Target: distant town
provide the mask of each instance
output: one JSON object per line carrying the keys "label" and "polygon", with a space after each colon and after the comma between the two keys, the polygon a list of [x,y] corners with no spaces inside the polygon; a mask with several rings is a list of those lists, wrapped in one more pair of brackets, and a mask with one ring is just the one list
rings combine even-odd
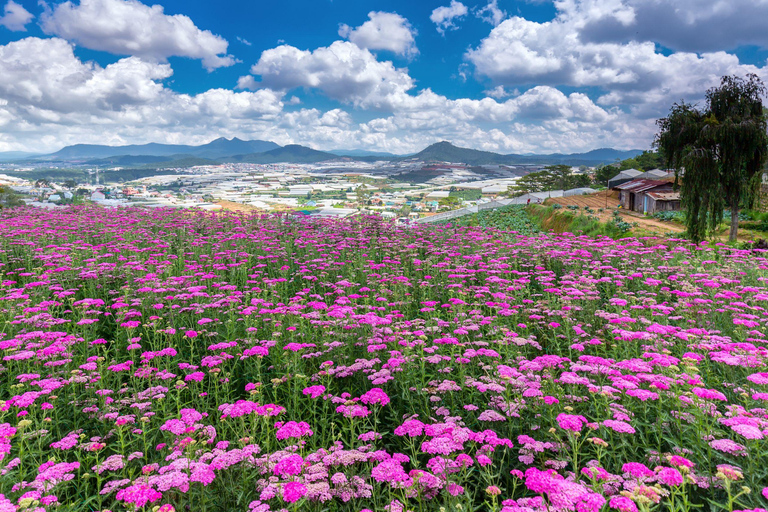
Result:
{"label": "distant town", "polygon": [[[671,201],[661,209],[679,208],[679,197],[671,189],[670,174],[656,169],[650,173],[608,165],[526,164],[478,163],[478,159],[493,160],[495,154],[457,148],[447,143],[439,143],[412,157],[391,159],[337,157],[312,163],[251,163],[233,162],[152,169],[33,160],[0,163],[0,184],[16,194],[21,202],[37,207],[55,209],[70,204],[90,202],[109,207],[188,208],[265,212],[289,212],[319,218],[342,218],[363,213],[377,214],[400,223],[437,222],[485,209],[497,208],[513,204],[538,204],[550,198],[589,195],[607,187],[615,188],[635,179],[657,180],[650,185],[668,194],[662,199]],[[446,154],[475,162],[438,160]],[[626,209],[635,210],[639,202],[627,200]]]}

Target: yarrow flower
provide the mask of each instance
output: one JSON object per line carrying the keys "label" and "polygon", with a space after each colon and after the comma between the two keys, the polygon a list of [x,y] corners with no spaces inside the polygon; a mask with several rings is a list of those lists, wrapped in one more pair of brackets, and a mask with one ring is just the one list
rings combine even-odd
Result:
{"label": "yarrow flower", "polygon": [[279,460],[273,469],[273,473],[279,476],[294,476],[299,474],[302,472],[302,468],[304,464],[304,459],[299,454],[291,454]]}
{"label": "yarrow flower", "polygon": [[306,486],[302,483],[293,481],[283,484],[283,500],[289,503],[293,503],[299,500],[306,495],[308,491]]}
{"label": "yarrow flower", "polygon": [[664,467],[659,470],[657,474],[658,480],[666,485],[671,486],[678,486],[683,484],[684,480],[682,475],[679,470],[674,468]]}
{"label": "yarrow flower", "polygon": [[370,414],[370,410],[366,407],[358,404],[352,405],[341,405],[336,408],[336,412],[343,414],[344,417],[349,418],[356,418],[365,417]]}
{"label": "yarrow flower", "polygon": [[603,420],[603,425],[618,433],[623,433],[634,434],[636,431],[630,424],[623,421],[615,420]]}
{"label": "yarrow flower", "polygon": [[291,438],[299,438],[307,436],[308,437],[312,436],[314,433],[310,428],[309,424],[305,422],[300,422],[290,421],[286,423],[279,422],[275,424],[277,429],[276,436],[277,440],[283,440]]}
{"label": "yarrow flower", "polygon": [[378,388],[372,388],[360,397],[362,403],[367,404],[367,405],[376,404],[383,406],[390,403],[390,398],[382,389]]}
{"label": "yarrow flower", "polygon": [[133,504],[135,507],[140,508],[144,507],[149,502],[154,502],[158,500],[162,497],[161,493],[142,483],[135,484],[119,491],[115,497],[116,500],[123,501],[127,504]]}
{"label": "yarrow flower", "polygon": [[746,448],[744,446],[729,439],[720,439],[718,440],[713,440],[709,442],[709,445],[716,450],[733,455],[742,456],[747,456]]}
{"label": "yarrow flower", "polygon": [[313,385],[315,386],[310,386],[303,389],[303,394],[312,398],[316,398],[322,395],[326,390],[325,386],[319,385]]}
{"label": "yarrow flower", "polygon": [[379,463],[379,464],[372,469],[371,474],[372,478],[379,482],[388,483],[394,486],[408,482],[408,484],[402,487],[406,487],[410,486],[411,478],[404,470],[401,463],[393,459],[389,459]]}
{"label": "yarrow flower", "polygon": [[638,510],[637,506],[630,498],[623,496],[615,496],[610,499],[609,504],[610,507],[617,510],[621,512],[637,512]]}
{"label": "yarrow flower", "polygon": [[575,432],[580,432],[587,421],[585,417],[580,415],[575,415],[562,413],[557,416],[556,420],[561,429],[572,431]]}
{"label": "yarrow flower", "polygon": [[721,479],[725,480],[736,481],[742,480],[744,477],[741,469],[730,465],[725,464],[717,465],[717,471],[716,476]]}
{"label": "yarrow flower", "polygon": [[669,464],[675,467],[689,468],[693,468],[695,465],[693,462],[686,458],[679,455],[673,455],[668,457]]}

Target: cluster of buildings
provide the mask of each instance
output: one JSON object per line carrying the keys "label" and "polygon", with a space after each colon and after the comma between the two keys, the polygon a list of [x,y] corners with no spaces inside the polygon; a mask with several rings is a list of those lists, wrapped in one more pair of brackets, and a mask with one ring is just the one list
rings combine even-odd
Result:
{"label": "cluster of buildings", "polygon": [[[99,175],[106,176],[102,170],[85,170],[91,178],[96,172],[96,183],[81,183],[70,189],[53,182],[41,188],[21,178],[13,181],[12,187],[28,204],[51,208],[77,200],[86,200],[109,207],[125,206],[218,209],[225,208],[248,209],[267,212],[289,211],[321,218],[345,217],[359,213],[378,213],[385,217],[407,222],[456,209],[487,207],[507,195],[509,190],[522,175],[542,169],[542,165],[516,166],[494,165],[471,166],[455,162],[425,162],[413,159],[394,161],[368,162],[338,161],[309,164],[284,163],[264,164],[231,163],[161,171],[154,175],[123,183],[99,183]],[[571,191],[553,191],[504,200],[511,203],[541,202],[547,197],[559,197]],[[119,169],[111,169],[110,176],[119,175]]]}

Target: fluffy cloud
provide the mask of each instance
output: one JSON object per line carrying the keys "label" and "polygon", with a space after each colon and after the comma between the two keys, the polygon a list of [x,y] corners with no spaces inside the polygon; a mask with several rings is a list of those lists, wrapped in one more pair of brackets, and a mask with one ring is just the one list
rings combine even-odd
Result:
{"label": "fluffy cloud", "polygon": [[[52,150],[71,143],[101,143],[120,144],[136,142],[201,143],[222,135],[273,140],[279,144],[298,143],[320,148],[361,147],[404,153],[417,151],[434,141],[446,139],[461,145],[505,152],[566,151],[602,146],[635,147],[654,133],[618,110],[602,108],[582,93],[565,94],[549,86],[536,87],[503,102],[495,99],[451,99],[427,89],[412,93],[413,82],[405,70],[398,70],[389,62],[377,62],[369,51],[341,41],[309,53],[283,46],[267,51],[256,65],[274,88],[267,88],[263,80],[257,90],[236,92],[226,89],[213,89],[194,95],[176,93],[162,84],[172,73],[171,65],[129,56],[105,67],[78,59],[71,44],[61,38],[26,38],[0,47],[0,149]],[[370,108],[385,108],[387,113],[362,123],[343,108],[286,110],[285,90],[295,87],[309,87],[347,103]]]}
{"label": "fluffy cloud", "polygon": [[430,20],[435,23],[437,31],[442,34],[449,30],[454,30],[458,28],[454,22],[464,17],[468,12],[468,8],[462,3],[456,0],[451,0],[450,6],[442,6],[433,10],[430,16]]}
{"label": "fluffy cloud", "polygon": [[450,140],[459,145],[504,153],[521,152],[570,152],[578,148],[613,147],[631,148],[646,147],[655,132],[654,121],[638,121],[618,110],[606,110],[595,104],[584,94],[574,93],[567,95],[551,87],[541,86],[530,90],[517,97],[501,102],[488,98],[481,100],[462,99],[450,100],[428,91],[415,97],[415,103],[421,103],[421,109],[398,110],[388,117],[376,118],[360,125],[360,143],[367,147],[377,147],[389,151],[403,153],[416,150],[438,140]]}
{"label": "fluffy cloud", "polygon": [[516,89],[509,91],[503,86],[500,85],[484,91],[486,96],[497,99],[502,99],[511,96],[517,96],[521,93]]}
{"label": "fluffy cloud", "polygon": [[12,0],[9,0],[4,7],[4,15],[0,17],[0,25],[12,31],[26,31],[25,26],[35,17],[22,6]]}
{"label": "fluffy cloud", "polygon": [[492,25],[497,26],[507,17],[507,13],[498,7],[498,0],[490,0],[487,5],[479,9],[475,10],[475,16]]}
{"label": "fluffy cloud", "polygon": [[188,16],[180,15],[166,15],[161,5],[148,6],[136,0],[80,0],[79,4],[68,1],[46,9],[41,18],[41,26],[46,33],[56,35],[90,49],[99,50],[121,55],[129,55],[162,62],[173,55],[201,60],[204,67],[209,70],[233,65],[236,61],[232,56],[226,54],[228,45],[226,40],[206,30],[199,29]]}
{"label": "fluffy cloud", "polygon": [[61,38],[42,39],[30,37],[0,46],[0,116],[1,150],[14,147],[26,147],[30,149],[54,149],[59,145],[77,142],[120,142],[140,140],[176,142],[175,138],[182,137],[187,141],[207,141],[214,134],[261,133],[266,136],[283,108],[282,93],[265,89],[253,92],[235,92],[224,89],[212,89],[196,95],[178,94],[165,87],[162,82],[173,74],[169,64],[143,60],[137,57],[127,57],[105,67],[80,60],[74,55],[72,45]]}
{"label": "fluffy cloud", "polygon": [[[192,95],[175,92],[166,85],[173,72],[165,58],[175,54],[200,59],[211,69],[227,58],[225,40],[212,35],[202,45],[201,32],[187,17],[166,16],[159,7],[148,7],[135,0],[81,0],[78,6],[68,1],[45,13],[44,29],[89,47],[110,48],[116,53],[131,55],[106,66],[80,60],[73,52],[73,43],[61,38],[27,38],[0,46],[0,150],[51,150],[70,143],[136,143],[150,141],[197,144],[220,136],[269,139],[281,144],[297,143],[319,148],[363,148],[407,154],[443,139],[461,145],[505,153],[585,151],[596,147],[647,148],[655,132],[654,118],[667,112],[673,100],[696,100],[723,75],[755,72],[766,78],[766,68],[743,65],[735,55],[724,52],[661,52],[652,41],[589,30],[598,19],[627,31],[637,30],[644,16],[642,2],[631,0],[557,0],[557,17],[541,24],[516,17],[505,19],[495,0],[483,0],[472,12],[495,26],[486,37],[466,53],[466,66],[485,82],[486,93],[476,98],[448,97],[416,83],[407,70],[375,55],[379,49],[407,57],[415,55],[415,32],[404,18],[394,13],[371,12],[366,22],[357,27],[340,26],[340,34],[347,39],[307,51],[285,44],[266,50],[238,84],[240,91],[216,88]],[[434,11],[432,20],[443,33],[469,10],[457,1]],[[704,10],[679,17],[704,27],[712,11],[708,4]],[[316,93],[339,103],[323,110],[311,106]],[[305,88],[307,108],[289,91]],[[135,22],[121,8],[137,9],[139,21]]]}
{"label": "fluffy cloud", "polygon": [[336,41],[328,47],[317,48],[313,51],[300,50],[292,46],[284,45],[264,51],[259,60],[251,69],[251,73],[260,76],[259,83],[251,77],[241,77],[238,83],[241,88],[251,88],[264,87],[276,90],[285,90],[302,87],[317,89],[330,98],[364,108],[392,108],[391,99],[403,95],[415,85],[406,70],[398,69],[389,61],[381,62],[368,50],[346,41]]}
{"label": "fluffy cloud", "polygon": [[586,41],[599,42],[655,41],[675,51],[706,52],[734,49],[740,45],[755,45],[768,48],[768,33],[765,29],[765,22],[768,18],[768,3],[760,0],[736,0],[703,2],[699,0],[624,0],[620,2],[603,0],[558,1],[558,8],[566,15],[577,22],[585,21],[582,36]]}
{"label": "fluffy cloud", "polygon": [[[615,110],[607,110],[582,93],[566,94],[550,86],[535,87],[521,94],[517,91],[510,93],[502,87],[493,91],[493,96],[478,100],[465,98],[450,99],[427,88],[414,93],[414,83],[405,69],[397,69],[389,62],[378,62],[371,53],[348,42],[339,41],[326,48],[304,51],[285,45],[265,51],[251,70],[261,81],[250,75],[241,79],[241,86],[252,88],[264,87],[285,91],[295,88],[305,88],[317,91],[332,99],[362,108],[386,110],[390,115],[370,120],[357,126],[345,115],[342,123],[320,122],[331,115],[310,110],[283,114],[280,126],[300,140],[309,140],[323,147],[377,147],[382,150],[406,152],[416,150],[436,140],[445,139],[475,147],[506,151],[530,151],[536,149],[528,142],[526,134],[533,134],[550,151],[568,150],[575,141],[585,144],[603,138],[602,145],[606,145],[610,130],[617,130],[623,138],[612,143],[623,147],[651,134],[637,129],[632,137],[627,137],[625,127],[633,123],[626,114]],[[536,132],[536,126],[546,126],[552,137]],[[582,132],[596,134],[589,137]]]}
{"label": "fluffy cloud", "polygon": [[25,38],[0,47],[0,96],[13,103],[19,109],[33,109],[39,112],[48,112],[51,118],[71,113],[84,114],[104,111],[111,112],[118,111],[125,105],[145,104],[156,99],[164,87],[157,81],[171,76],[170,65],[146,62],[134,57],[122,59],[104,68],[91,63],[82,63],[74,54],[71,44],[62,39]]}
{"label": "fluffy cloud", "polygon": [[659,52],[652,41],[598,42],[586,40],[583,36],[591,20],[609,17],[624,26],[631,27],[636,20],[636,11],[618,0],[564,0],[556,4],[560,11],[554,20],[542,23],[530,21],[520,17],[514,17],[501,23],[475,48],[466,52],[466,58],[473,63],[478,74],[490,78],[493,83],[507,87],[530,84],[545,84],[557,86],[596,87],[606,92],[598,99],[601,105],[629,105],[637,115],[649,117],[662,115],[674,101],[699,99],[707,88],[716,85],[721,75],[755,73],[767,77],[766,69],[741,64],[736,56],[723,52],[698,54],[683,52],[666,55]]}
{"label": "fluffy cloud", "polygon": [[368,14],[369,20],[357,28],[353,28],[345,24],[341,25],[338,32],[340,36],[349,40],[360,47],[372,50],[385,50],[411,58],[419,53],[415,43],[416,32],[411,26],[407,19],[395,13],[379,12],[372,11]]}

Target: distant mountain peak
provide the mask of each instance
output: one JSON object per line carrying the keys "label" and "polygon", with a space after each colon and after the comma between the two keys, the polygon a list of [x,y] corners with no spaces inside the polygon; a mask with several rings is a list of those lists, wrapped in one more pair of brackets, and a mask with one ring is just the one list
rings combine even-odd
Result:
{"label": "distant mountain peak", "polygon": [[428,149],[445,149],[450,148],[463,149],[465,148],[460,148],[452,143],[448,141],[441,141],[432,144],[428,146],[425,150]]}

